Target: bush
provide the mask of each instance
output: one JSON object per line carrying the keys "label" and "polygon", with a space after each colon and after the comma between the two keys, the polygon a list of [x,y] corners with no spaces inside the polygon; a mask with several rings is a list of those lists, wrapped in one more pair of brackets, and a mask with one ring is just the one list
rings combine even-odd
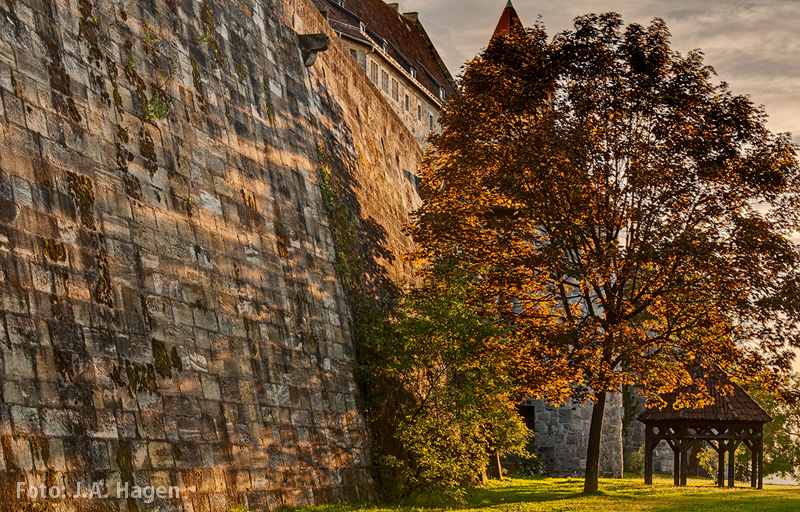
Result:
{"label": "bush", "polygon": [[543,458],[537,453],[526,457],[522,456],[517,458],[517,470],[516,474],[522,476],[529,476],[533,477],[538,476],[548,476],[548,468]]}
{"label": "bush", "polygon": [[644,451],[645,447],[643,444],[637,451],[630,454],[629,459],[629,471],[639,474],[643,474],[644,466]]}
{"label": "bush", "polygon": [[381,449],[374,459],[374,475],[384,498],[397,498],[428,491],[447,491],[458,501],[460,487],[475,483],[492,450],[526,456],[524,449],[530,435],[515,407],[516,389],[507,366],[508,329],[486,310],[475,292],[475,282],[469,274],[449,269],[445,274],[431,274],[419,290],[414,290],[399,299],[383,322],[366,322],[372,331],[359,336],[359,376],[367,389],[368,411],[374,438]]}

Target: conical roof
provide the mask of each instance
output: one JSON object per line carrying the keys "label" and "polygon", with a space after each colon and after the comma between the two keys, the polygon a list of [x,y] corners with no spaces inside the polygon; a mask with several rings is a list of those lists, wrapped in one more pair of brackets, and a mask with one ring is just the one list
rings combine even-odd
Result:
{"label": "conical roof", "polygon": [[512,30],[523,29],[523,26],[512,4],[511,0],[508,1],[499,21],[492,37],[492,39],[497,36],[507,36]]}
{"label": "conical roof", "polygon": [[[697,391],[696,387],[688,386],[660,396],[668,405],[663,408],[648,408],[638,416],[638,420],[645,423],[691,420],[721,422],[719,421],[765,423],[773,419],[751,398],[743,388],[731,381],[725,373],[716,368],[704,372],[699,368],[692,373],[695,380],[703,380],[715,402],[705,407],[694,409],[688,408],[674,409],[673,405],[680,393]],[[725,386],[733,391],[723,396],[717,388],[721,386]]]}

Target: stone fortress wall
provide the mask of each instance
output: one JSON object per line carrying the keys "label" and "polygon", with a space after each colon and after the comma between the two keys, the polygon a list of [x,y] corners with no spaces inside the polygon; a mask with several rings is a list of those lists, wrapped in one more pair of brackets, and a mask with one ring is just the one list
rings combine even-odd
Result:
{"label": "stone fortress wall", "polygon": [[[631,387],[626,387],[623,392],[625,421],[622,435],[623,443],[623,454],[626,472],[640,468],[632,468],[631,459],[644,446],[646,437],[645,425],[635,419],[645,410],[645,398]],[[653,469],[655,474],[674,474],[674,453],[665,440],[661,440],[655,447],[653,453]],[[641,461],[643,465],[643,454]]]}
{"label": "stone fortress wall", "polygon": [[[409,211],[419,205],[412,173],[422,159],[419,145],[324,22],[310,0],[8,0],[0,5],[0,408],[0,509],[17,511],[27,504],[15,501],[17,484],[90,488],[97,481],[110,496],[60,501],[72,510],[136,510],[143,500],[115,498],[117,485],[178,486],[180,499],[157,500],[148,507],[193,512],[223,510],[228,503],[241,503],[253,509],[371,498],[368,442],[354,377],[354,354],[343,291],[335,276],[333,240],[318,183],[321,153],[343,179],[343,192],[358,230],[365,234],[373,282],[387,284],[411,273],[400,256],[412,247],[401,231]],[[331,45],[309,69],[302,64],[297,34],[328,33]]]}
{"label": "stone fortress wall", "polygon": [[[526,399],[525,406],[532,408],[535,434],[532,445],[535,452],[542,458],[549,475],[556,476],[581,478],[585,475],[587,449],[592,412],[592,403],[576,404],[567,403],[557,407],[548,404],[543,399]],[[601,441],[600,468],[600,476],[607,478],[621,478],[623,470],[623,444],[622,430],[623,418],[622,397],[621,393],[609,393],[607,399]]]}

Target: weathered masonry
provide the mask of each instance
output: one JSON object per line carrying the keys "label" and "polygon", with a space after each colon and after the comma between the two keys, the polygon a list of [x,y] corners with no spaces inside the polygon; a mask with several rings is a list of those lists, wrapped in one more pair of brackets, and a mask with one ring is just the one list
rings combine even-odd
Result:
{"label": "weathered masonry", "polygon": [[[366,433],[353,374],[353,349],[343,294],[334,269],[335,249],[318,183],[321,161],[337,175],[358,232],[364,233],[373,283],[389,282],[409,273],[400,255],[412,247],[400,231],[409,211],[419,205],[412,173],[422,157],[416,140],[333,33],[310,0],[149,0],[138,2],[87,0],[8,0],[0,5],[0,380],[0,508],[17,511],[16,484],[91,488],[97,481],[109,498],[68,499],[70,510],[134,510],[145,503],[135,497],[115,498],[117,485],[179,487],[180,498],[156,499],[149,508],[191,511],[223,510],[228,503],[242,503],[253,509],[370,498]],[[304,67],[299,35],[327,33],[331,43],[310,68]]]}

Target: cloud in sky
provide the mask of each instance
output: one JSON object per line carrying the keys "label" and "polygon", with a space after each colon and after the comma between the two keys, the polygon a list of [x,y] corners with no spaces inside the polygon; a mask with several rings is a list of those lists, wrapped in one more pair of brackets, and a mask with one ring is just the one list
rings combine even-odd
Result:
{"label": "cloud in sky", "polygon": [[[590,0],[564,0],[553,2],[514,0],[514,5],[525,26],[532,25],[540,14],[550,36],[571,27],[573,18],[586,13],[615,11],[621,14],[626,23],[634,22],[646,25],[655,17],[663,18],[672,32],[672,47],[682,53],[698,48],[704,52],[706,63],[714,67],[720,81],[727,81],[735,94],[749,94],[756,104],[763,104],[770,117],[769,128],[775,132],[792,131],[794,140],[800,144],[800,30],[796,27],[800,16],[800,0],[679,0],[668,2],[649,0],[608,0],[601,2]],[[457,75],[461,66],[479,53],[487,44],[507,0],[400,0],[401,11],[419,11],[421,21],[453,75]]]}

